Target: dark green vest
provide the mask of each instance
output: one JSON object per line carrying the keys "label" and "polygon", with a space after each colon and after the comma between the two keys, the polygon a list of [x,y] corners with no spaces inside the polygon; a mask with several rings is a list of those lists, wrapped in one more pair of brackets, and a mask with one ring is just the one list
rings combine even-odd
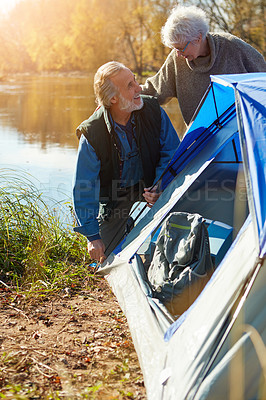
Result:
{"label": "dark green vest", "polygon": [[[120,180],[119,171],[119,158],[115,138],[115,132],[108,117],[108,112],[104,107],[100,107],[90,118],[81,123],[76,132],[79,139],[82,133],[94,149],[101,163],[100,176],[101,190],[100,197],[109,197],[112,189],[112,180]],[[145,187],[148,187],[152,185],[155,178],[156,171],[156,167],[160,159],[160,143],[161,113],[159,104],[156,99],[149,96],[142,96],[144,103],[143,109],[133,112],[136,126],[136,137],[137,145],[139,149],[142,163]]]}

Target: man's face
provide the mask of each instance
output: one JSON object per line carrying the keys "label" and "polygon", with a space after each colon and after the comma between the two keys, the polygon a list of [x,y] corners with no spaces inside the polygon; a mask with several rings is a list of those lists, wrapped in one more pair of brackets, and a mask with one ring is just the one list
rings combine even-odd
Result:
{"label": "man's face", "polygon": [[128,112],[130,112],[141,109],[143,105],[143,101],[140,96],[141,90],[140,86],[136,80],[134,74],[128,69],[122,69],[118,74],[111,78],[113,82],[119,90],[118,101],[118,105],[121,110]]}

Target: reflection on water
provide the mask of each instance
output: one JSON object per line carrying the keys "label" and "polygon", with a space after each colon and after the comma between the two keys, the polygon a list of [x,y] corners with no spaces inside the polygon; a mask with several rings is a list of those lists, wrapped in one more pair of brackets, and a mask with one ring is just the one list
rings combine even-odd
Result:
{"label": "reflection on water", "polygon": [[45,148],[49,144],[58,144],[61,146],[69,146],[73,148],[77,148],[77,141],[74,134],[76,126],[90,114],[95,108],[95,103],[92,88],[92,76],[85,78],[61,77],[40,77],[20,76],[0,83],[0,128],[5,127],[12,127],[22,134],[24,139],[30,143],[37,143],[41,144],[41,148]]}
{"label": "reflection on water", "polygon": [[25,171],[32,176],[32,180],[48,199],[59,201],[70,201],[72,180],[78,142],[75,133],[76,126],[89,115],[95,107],[94,97],[91,90],[92,82],[92,77],[83,78],[69,77],[52,77],[48,76],[42,77],[19,76],[0,82],[0,168],[10,168],[14,170]]}
{"label": "reflection on water", "polygon": [[[22,169],[32,175],[39,183],[39,188],[50,197],[60,201],[65,199],[70,200],[71,194],[71,185],[78,143],[75,133],[76,127],[85,119],[89,117],[96,107],[93,91],[93,75],[85,77],[61,76],[35,76],[19,75],[0,82],[0,168]],[[176,104],[171,103],[165,107],[175,127],[179,129],[183,126],[176,112]]]}

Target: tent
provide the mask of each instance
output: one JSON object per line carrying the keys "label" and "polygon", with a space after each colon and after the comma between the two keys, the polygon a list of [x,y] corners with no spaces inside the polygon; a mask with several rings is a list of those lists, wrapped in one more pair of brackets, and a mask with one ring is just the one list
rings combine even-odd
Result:
{"label": "tent", "polygon": [[[252,73],[248,74],[211,76],[209,88],[193,121],[161,179],[164,190],[159,199],[102,265],[99,272],[105,275],[126,316],[143,373],[148,399],[266,399],[266,393],[266,293],[266,144],[266,73]],[[212,255],[216,267],[215,272],[193,304],[182,315],[174,316],[153,296],[143,264],[143,256],[148,256],[161,224],[173,209],[201,214],[207,221]]]}

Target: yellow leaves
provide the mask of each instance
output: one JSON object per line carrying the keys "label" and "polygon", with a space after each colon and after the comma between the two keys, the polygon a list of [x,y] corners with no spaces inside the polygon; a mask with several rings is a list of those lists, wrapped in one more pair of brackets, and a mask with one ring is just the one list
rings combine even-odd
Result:
{"label": "yellow leaves", "polygon": [[[38,71],[62,70],[63,71],[78,70],[94,72],[102,63],[115,59],[123,62],[136,72],[142,73],[143,69],[151,68],[158,69],[167,55],[167,51],[161,43],[160,31],[172,7],[177,2],[173,0],[35,0],[25,0],[19,2],[7,18],[0,26],[1,47],[0,52],[0,71],[21,71],[33,68]],[[223,13],[232,33],[240,36],[263,51],[264,41],[264,28],[263,13],[260,9],[260,0],[244,0],[240,3],[235,1],[225,1]]]}
{"label": "yellow leaves", "polygon": [[[39,71],[48,70],[83,70],[95,72],[99,65],[112,59],[117,59],[123,62],[133,69],[139,69],[143,62],[150,65],[154,62],[154,52],[152,48],[157,47],[160,40],[156,34],[158,27],[166,15],[161,12],[161,6],[173,0],[119,0],[65,0],[47,0],[43,1],[31,0],[25,0],[15,7],[9,18],[7,29],[0,31],[0,35],[6,42],[8,52],[14,53],[14,59],[9,55],[9,63],[14,63],[14,69],[25,69],[30,65]],[[7,52],[0,52],[0,66],[3,65],[3,69],[7,68],[7,62],[4,58]],[[16,38],[18,45],[13,47],[7,41],[8,37]],[[153,17],[157,16],[158,26],[153,26]],[[20,48],[21,56],[17,57],[17,46]],[[130,36],[132,47],[127,43]],[[164,60],[161,59],[158,64]]]}

